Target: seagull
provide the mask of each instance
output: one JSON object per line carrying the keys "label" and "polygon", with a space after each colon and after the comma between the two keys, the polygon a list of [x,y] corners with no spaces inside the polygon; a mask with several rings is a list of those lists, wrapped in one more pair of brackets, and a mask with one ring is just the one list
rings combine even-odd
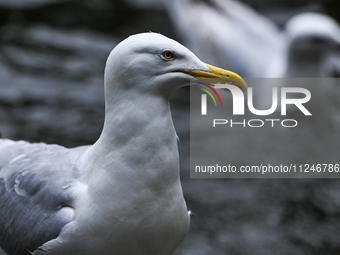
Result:
{"label": "seagull", "polygon": [[285,57],[282,61],[282,69],[277,71],[279,73],[272,73],[271,76],[276,77],[299,77],[303,78],[308,77],[333,77],[338,73],[336,69],[331,71],[327,68],[335,67],[331,63],[340,61],[339,55],[340,43],[340,27],[336,20],[327,15],[319,13],[313,13],[307,12],[296,15],[289,19],[285,26],[285,31],[287,35],[287,47]]}
{"label": "seagull", "polygon": [[[318,82],[311,84],[306,80],[305,85],[311,94],[313,99],[309,104],[308,108],[313,114],[315,118],[309,118],[309,125],[318,132],[327,130],[331,131],[334,127],[338,128],[334,121],[335,112],[331,113],[331,109],[338,105],[338,98],[334,97],[339,93],[339,86],[331,86],[332,80],[327,78],[336,78],[340,70],[340,56],[339,52],[340,48],[340,27],[336,20],[327,15],[319,13],[305,12],[296,15],[289,19],[285,26],[285,32],[287,36],[287,46],[284,60],[281,59],[280,69],[271,69],[272,72],[267,75],[274,78],[319,78]],[[288,114],[295,114],[300,111],[295,107],[287,107]],[[285,80],[279,85],[286,86]],[[262,99],[263,104],[267,99]],[[267,106],[270,103],[266,102]]]}
{"label": "seagull", "polygon": [[[272,21],[245,4],[235,0],[175,0],[171,1],[163,1],[174,26],[185,43],[197,56],[216,63],[222,67],[232,69],[247,78],[274,78],[297,77],[332,77],[340,71],[333,67],[339,68],[334,63],[340,62],[338,53],[340,46],[339,42],[340,29],[338,23],[331,17],[325,14],[308,12],[298,14],[290,18],[282,30]],[[333,70],[322,70],[329,67]],[[332,57],[332,61],[326,60]]]}
{"label": "seagull", "polygon": [[179,87],[185,86],[202,78],[217,78],[226,82],[234,80],[233,84],[245,91],[247,86],[244,80],[235,73],[204,63],[183,45],[160,34],[150,32],[131,36],[120,43],[112,50],[106,63],[104,78],[105,94],[105,119],[103,129],[99,138],[93,145],[70,148],[42,143],[32,143],[0,138],[0,246],[9,255],[135,255],[170,255],[185,237],[189,227],[190,217],[183,195],[179,174],[179,158],[177,146],[177,138],[171,116],[169,101],[170,94]]}
{"label": "seagull", "polygon": [[277,63],[277,59],[282,59],[284,56],[287,38],[286,36],[276,24],[247,5],[241,2],[233,0],[173,0],[171,1],[164,1],[165,6],[175,28],[187,46],[199,57],[215,63],[222,67],[232,69],[241,75],[246,78],[264,78],[269,68]]}
{"label": "seagull", "polygon": [[[216,63],[221,67],[234,70],[247,78],[337,78],[340,72],[340,26],[332,17],[324,14],[307,12],[298,14],[290,18],[285,25],[284,31],[280,29],[276,24],[247,5],[235,0],[175,0],[171,1],[163,1],[174,25],[186,44],[191,49],[200,57]],[[329,103],[338,101],[338,97],[334,98],[334,94],[337,94],[338,87],[334,87],[324,84],[324,86],[307,86],[313,96],[314,105],[310,106],[314,113],[319,112],[323,118],[329,118]],[[273,87],[282,87],[288,85],[285,79],[263,79],[260,84],[254,87],[253,101],[258,109],[268,109],[272,104],[272,93]],[[289,113],[300,110],[295,107],[288,107]],[[329,119],[327,122],[320,119],[320,123],[329,123]]]}

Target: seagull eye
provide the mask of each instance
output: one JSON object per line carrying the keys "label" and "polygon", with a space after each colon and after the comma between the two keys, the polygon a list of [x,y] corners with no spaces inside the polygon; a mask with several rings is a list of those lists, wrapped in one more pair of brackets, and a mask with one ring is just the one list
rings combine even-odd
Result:
{"label": "seagull eye", "polygon": [[173,59],[175,56],[173,52],[168,50],[166,52],[165,50],[162,54],[163,57],[168,60]]}

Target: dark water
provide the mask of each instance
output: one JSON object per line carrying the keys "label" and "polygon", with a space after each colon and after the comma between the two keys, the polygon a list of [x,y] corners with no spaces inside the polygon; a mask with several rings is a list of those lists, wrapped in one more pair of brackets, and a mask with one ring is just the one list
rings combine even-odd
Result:
{"label": "dark water", "polygon": [[[104,117],[103,84],[103,73],[105,61],[111,49],[121,40],[131,34],[148,31],[159,32],[180,41],[165,10],[158,1],[141,1],[145,4],[137,4],[132,1],[87,0],[43,1],[34,1],[29,6],[25,0],[12,2],[0,0],[0,128],[6,137],[16,140],[22,139],[34,142],[56,143],[69,147],[94,143],[100,134]],[[174,254],[178,255],[233,254],[263,255],[270,254],[296,255],[305,254],[340,254],[340,181],[336,179],[264,180],[245,179],[201,180],[189,178],[189,91],[183,88],[173,96],[172,103],[173,115],[179,137],[181,138],[180,146],[182,184],[189,209],[194,212],[190,231],[186,239]],[[280,22],[290,13],[300,10],[313,2],[303,1],[249,1],[248,2]],[[319,5],[335,17],[339,18],[339,3],[335,1],[320,1]]]}

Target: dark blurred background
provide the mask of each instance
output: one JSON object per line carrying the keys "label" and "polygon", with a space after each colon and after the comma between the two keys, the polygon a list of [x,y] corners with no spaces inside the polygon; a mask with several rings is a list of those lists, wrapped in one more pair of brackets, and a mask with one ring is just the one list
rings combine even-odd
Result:
{"label": "dark blurred background", "polygon": [[[94,143],[100,134],[104,118],[103,75],[106,58],[113,47],[120,41],[132,34],[151,31],[160,33],[184,43],[183,39],[172,21],[173,9],[169,7],[169,1],[152,0],[0,0],[0,128],[5,137],[15,140],[23,139],[32,142],[56,143],[69,147]],[[193,213],[190,231],[186,239],[174,254],[185,255],[226,254],[230,255],[303,254],[327,255],[340,254],[340,181],[336,179],[301,179],[297,180],[249,179],[198,180],[189,178],[189,96],[188,89],[181,89],[174,94],[171,101],[174,120],[179,137],[182,183],[188,207]],[[303,11],[316,11],[325,13],[340,21],[340,1],[336,0],[271,0],[243,0],[252,8],[274,22],[281,28],[290,17]],[[192,0],[191,4],[215,5],[214,0]]]}

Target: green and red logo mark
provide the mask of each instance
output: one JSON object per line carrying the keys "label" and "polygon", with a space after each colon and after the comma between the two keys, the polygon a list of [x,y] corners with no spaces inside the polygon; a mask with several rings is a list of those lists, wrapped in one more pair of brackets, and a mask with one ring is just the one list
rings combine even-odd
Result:
{"label": "green and red logo mark", "polygon": [[[220,97],[216,90],[211,86],[207,84],[201,83],[200,84],[205,86],[211,90],[217,97],[222,107],[222,102]],[[199,87],[198,88],[206,92],[213,100],[215,104],[216,107],[217,105],[216,101],[215,99],[211,92],[206,89]]]}

